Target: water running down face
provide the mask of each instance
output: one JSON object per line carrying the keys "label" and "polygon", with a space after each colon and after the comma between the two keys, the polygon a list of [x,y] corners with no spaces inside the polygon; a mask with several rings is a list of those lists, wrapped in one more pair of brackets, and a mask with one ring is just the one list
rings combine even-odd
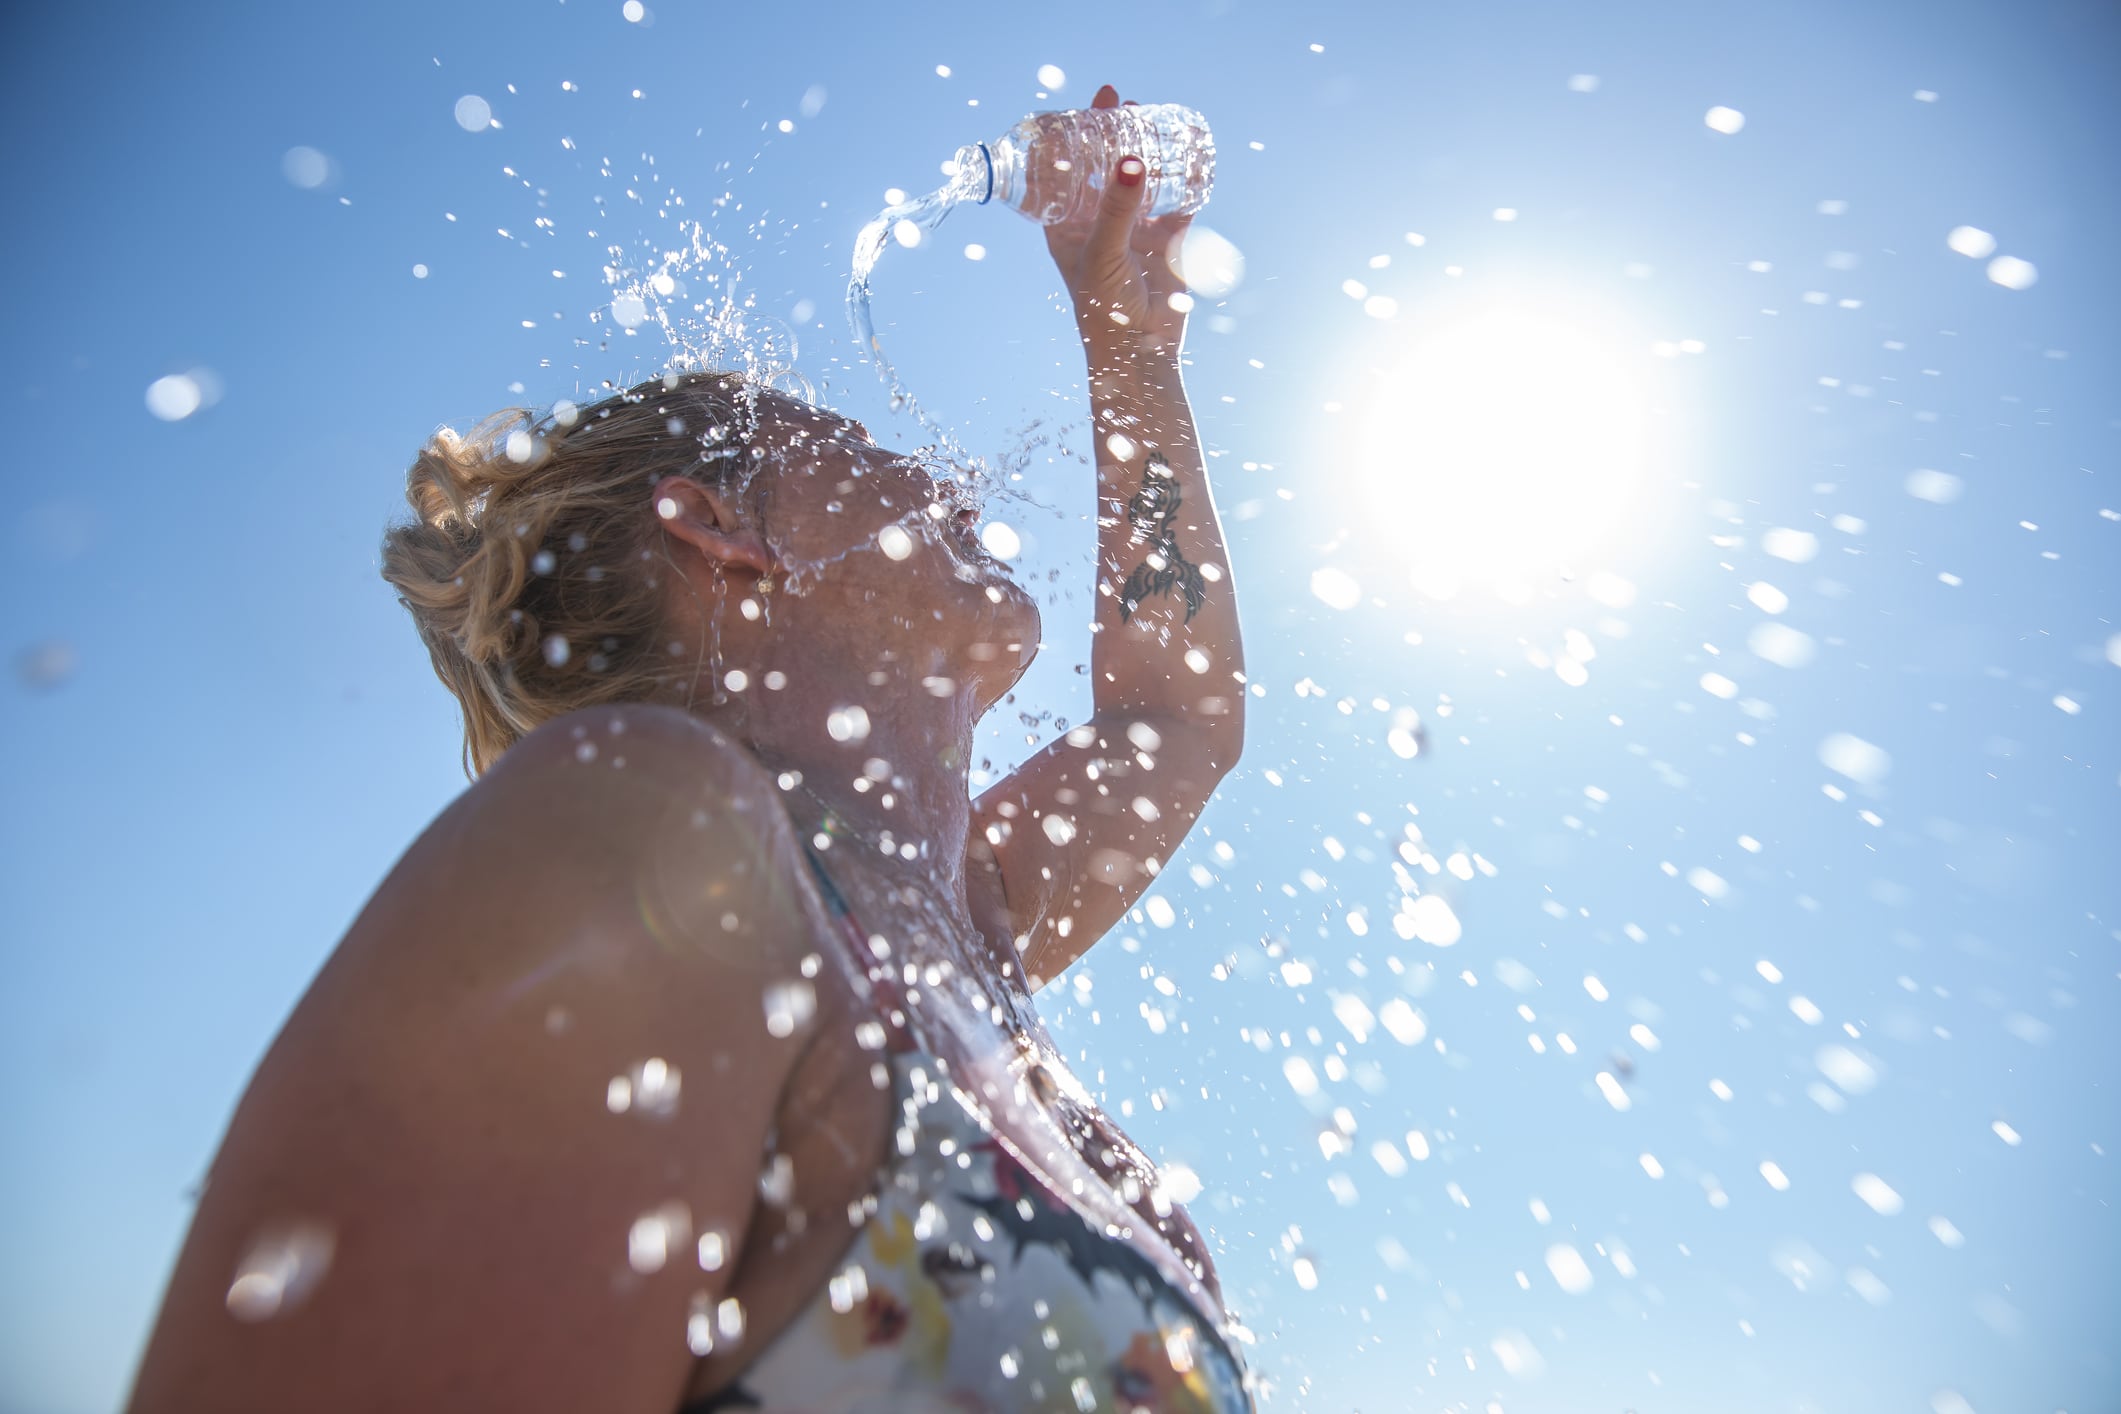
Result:
{"label": "water running down face", "polygon": [[[968,497],[917,459],[881,449],[861,424],[782,395],[760,392],[749,450],[756,473],[755,522],[763,590],[741,598],[720,631],[723,664],[752,662],[752,676],[778,670],[796,677],[789,660],[822,655],[866,670],[971,686],[982,709],[1018,678],[1038,648],[1040,625],[1036,602],[982,546],[977,533],[978,510]],[[666,503],[658,499],[675,547],[690,544],[695,557],[704,552]],[[654,493],[665,498],[668,479]]]}

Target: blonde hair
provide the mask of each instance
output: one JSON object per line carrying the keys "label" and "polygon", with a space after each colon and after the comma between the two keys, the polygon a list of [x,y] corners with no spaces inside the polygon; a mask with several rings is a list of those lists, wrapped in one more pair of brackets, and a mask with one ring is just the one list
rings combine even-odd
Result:
{"label": "blonde hair", "polygon": [[514,742],[557,715],[606,702],[656,699],[697,673],[695,657],[663,641],[662,570],[669,567],[649,491],[663,476],[682,475],[722,488],[740,484],[749,468],[754,391],[735,374],[693,373],[654,379],[585,409],[561,405],[542,421],[523,408],[502,410],[461,436],[447,427],[438,430],[408,470],[406,495],[417,520],[386,531],[380,572],[411,613],[437,674],[462,707],[466,776],[482,773]]}

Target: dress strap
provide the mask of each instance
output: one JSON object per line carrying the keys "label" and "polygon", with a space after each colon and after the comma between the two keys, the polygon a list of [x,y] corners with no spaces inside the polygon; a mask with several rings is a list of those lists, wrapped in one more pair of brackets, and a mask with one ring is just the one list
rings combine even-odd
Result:
{"label": "dress strap", "polygon": [[806,839],[801,842],[814,879],[833,919],[860,949],[866,951],[866,939],[849,903],[824,868],[820,853],[813,843]]}
{"label": "dress strap", "polygon": [[885,1022],[906,1042],[911,1043],[911,1012],[891,958],[877,956],[867,934],[842,891],[836,885],[822,863],[821,852],[807,838],[801,843],[820,895],[849,949],[851,961],[869,982],[883,1005]]}

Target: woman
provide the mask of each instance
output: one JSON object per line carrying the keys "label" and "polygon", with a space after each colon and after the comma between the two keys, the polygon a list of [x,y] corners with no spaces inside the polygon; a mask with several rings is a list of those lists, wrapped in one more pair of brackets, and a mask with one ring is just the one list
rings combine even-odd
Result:
{"label": "woman", "polygon": [[520,414],[430,444],[409,475],[419,522],[390,531],[383,562],[462,708],[474,780],[392,871],[299,1005],[243,1097],[211,1174],[136,1382],[134,1410],[784,1410],[1247,1409],[1250,1396],[1205,1248],[1146,1162],[1067,1074],[1028,998],[1119,920],[1175,848],[1241,750],[1244,685],[1235,602],[1178,364],[1186,301],[1164,256],[1186,221],[1140,219],[1142,163],[1119,164],[1095,219],[1048,232],[1087,350],[1096,431],[1100,550],[1091,719],[973,801],[966,794],[974,728],[1037,651],[1038,610],[972,536],[973,515],[851,422],[722,376],[672,376],[524,432]]}

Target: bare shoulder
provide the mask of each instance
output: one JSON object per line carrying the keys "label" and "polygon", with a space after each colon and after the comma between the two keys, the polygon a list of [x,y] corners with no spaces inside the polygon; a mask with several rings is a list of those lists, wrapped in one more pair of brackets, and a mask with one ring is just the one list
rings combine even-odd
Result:
{"label": "bare shoulder", "polygon": [[486,808],[479,812],[508,830],[522,808],[549,802],[541,816],[578,811],[587,803],[618,818],[600,818],[599,825],[638,822],[644,828],[658,828],[669,813],[709,811],[693,828],[713,833],[720,823],[744,821],[767,835],[786,830],[786,818],[772,774],[743,746],[715,728],[678,709],[641,703],[579,710],[545,724],[518,742],[465,796]]}
{"label": "bare shoulder", "polygon": [[[711,1273],[690,1257],[697,1236],[718,1230],[734,1248],[751,1223],[760,1161],[782,1092],[813,1032],[774,1035],[761,1008],[761,989],[795,972],[812,939],[799,892],[801,857],[770,777],[746,751],[681,714],[631,708],[580,713],[527,736],[431,826],[383,882],[267,1054],[229,1125],[140,1372],[134,1409],[282,1409],[291,1389],[308,1408],[445,1407],[468,1388],[509,1409],[666,1409],[694,1360],[684,1338],[689,1311],[723,1296],[742,1252]],[[229,1303],[245,1262],[281,1229],[308,1233],[328,1261],[261,1321]]]}
{"label": "bare shoulder", "polygon": [[742,745],[706,722],[678,708],[648,703],[627,703],[585,709],[563,715],[535,729],[506,752],[486,780],[572,763],[614,766],[619,758],[630,756],[667,765],[683,765],[729,784],[770,785],[771,775]]}
{"label": "bare shoulder", "polygon": [[[777,965],[779,945],[802,941],[796,877],[802,858],[772,775],[740,744],[682,711],[645,704],[584,710],[549,722],[516,744],[411,849],[391,880],[431,907],[449,908],[451,899],[476,898],[548,923],[564,918],[601,921],[605,935],[664,947],[680,940],[741,964],[745,957],[725,945],[741,941],[761,968]],[[537,946],[520,933],[512,946]]]}

